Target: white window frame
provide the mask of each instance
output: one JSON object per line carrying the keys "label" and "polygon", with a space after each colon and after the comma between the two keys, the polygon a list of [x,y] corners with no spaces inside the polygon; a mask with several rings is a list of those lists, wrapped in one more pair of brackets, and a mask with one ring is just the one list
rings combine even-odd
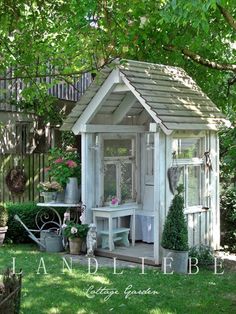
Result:
{"label": "white window frame", "polygon": [[[204,164],[204,160],[200,158],[195,158],[193,159],[183,159],[177,160],[178,166],[183,167],[184,175],[183,173],[184,179],[184,189],[185,187],[184,194],[184,198],[185,212],[188,211],[193,212],[197,211],[201,211],[204,206],[204,196],[205,176],[205,171],[203,170]],[[189,166],[201,167],[200,168],[200,184],[199,197],[201,201],[201,204],[197,205],[189,205],[188,202],[188,172]]]}
{"label": "white window frame", "polygon": [[[206,140],[205,133],[204,136],[199,135],[197,136],[192,136],[190,135],[188,136],[180,134],[173,137],[172,140],[173,141],[177,139],[186,138],[190,139],[195,138],[199,139],[200,141],[200,150],[199,154],[201,157],[188,158],[184,159],[176,159],[178,166],[183,167],[184,175],[183,173],[184,179],[184,207],[185,205],[184,212],[186,214],[200,212],[205,211],[204,207],[206,206],[206,197],[207,193],[206,188],[206,176],[205,165],[203,156],[204,154],[204,149]],[[199,193],[200,195],[201,204],[189,206],[188,203],[188,170],[189,166],[193,166],[200,167],[200,182],[201,184]]]}
{"label": "white window frame", "polygon": [[[106,134],[102,136],[103,158],[103,166],[105,170],[105,165],[112,164],[116,165],[116,185],[117,195],[116,195],[121,202],[126,204],[135,202],[137,197],[136,174],[136,161],[137,163],[136,149],[137,145],[136,140],[136,136],[132,134],[124,134],[120,135],[116,134]],[[104,154],[104,141],[107,140],[131,140],[132,151],[132,155],[128,156],[123,156],[105,157]],[[125,163],[131,164],[133,165],[132,170],[132,199],[128,200],[125,201],[121,199],[121,161]],[[104,175],[105,171],[103,171],[103,201],[104,205],[108,205],[109,203],[110,202],[105,202],[104,191],[104,185],[105,187],[104,179]]]}

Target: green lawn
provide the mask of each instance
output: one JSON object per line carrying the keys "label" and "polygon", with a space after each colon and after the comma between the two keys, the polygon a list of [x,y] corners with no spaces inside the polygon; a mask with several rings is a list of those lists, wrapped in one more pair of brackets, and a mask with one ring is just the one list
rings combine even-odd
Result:
{"label": "green lawn", "polygon": [[[153,269],[146,270],[147,274],[140,275],[140,269],[124,269],[124,275],[114,275],[112,269],[100,267],[95,275],[87,274],[87,267],[75,263],[72,273],[67,272],[62,275],[62,254],[51,254],[39,252],[35,246],[27,245],[6,245],[0,248],[0,266],[1,270],[12,264],[12,258],[16,257],[16,269],[22,268],[24,272],[22,298],[22,314],[46,314],[113,313],[149,313],[153,314],[166,313],[236,313],[236,273],[226,271],[224,275],[214,275],[212,271],[201,269],[199,275],[164,275]],[[132,285],[131,291],[145,290],[149,288],[157,293],[153,295],[131,295],[126,298],[124,292],[128,285]],[[39,262],[43,256],[48,274],[44,275],[41,268],[41,274],[37,274]],[[115,289],[117,294],[111,296],[108,300],[103,300],[108,296],[102,293],[101,288],[105,294],[105,289]],[[100,294],[86,293],[93,285],[96,292],[100,287]]]}

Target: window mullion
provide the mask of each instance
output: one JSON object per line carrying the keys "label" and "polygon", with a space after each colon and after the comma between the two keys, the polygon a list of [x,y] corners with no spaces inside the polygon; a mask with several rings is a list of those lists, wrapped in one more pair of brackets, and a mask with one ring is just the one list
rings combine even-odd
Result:
{"label": "window mullion", "polygon": [[117,193],[116,197],[120,200],[121,200],[121,164],[122,163],[118,162],[116,164],[116,189]]}
{"label": "window mullion", "polygon": [[202,168],[200,165],[199,174],[200,175],[199,182],[199,204],[205,205],[203,203],[203,193],[202,186],[203,188],[203,183],[202,179],[203,181],[202,172]]}
{"label": "window mullion", "polygon": [[185,165],[185,208],[188,208],[188,165]]}

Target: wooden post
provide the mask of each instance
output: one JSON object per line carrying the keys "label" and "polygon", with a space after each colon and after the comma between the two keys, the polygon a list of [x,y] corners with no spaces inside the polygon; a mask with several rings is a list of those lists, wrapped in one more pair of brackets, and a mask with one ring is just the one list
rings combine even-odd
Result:
{"label": "wooden post", "polygon": [[216,158],[216,169],[217,173],[216,180],[216,236],[215,240],[216,244],[216,249],[220,249],[220,179],[219,158],[219,138],[217,133],[215,133],[216,141],[216,153],[217,151]]}
{"label": "wooden post", "polygon": [[220,243],[220,219],[219,198],[219,150],[218,137],[216,133],[214,132],[210,132],[210,145],[213,170],[211,172],[211,187],[212,209],[212,218],[211,222],[212,226],[212,234],[213,238],[212,241],[212,245],[214,249],[219,249]]}
{"label": "wooden post", "polygon": [[97,146],[98,144],[97,150],[95,150],[95,161],[96,159],[95,166],[95,196],[96,194],[95,200],[96,206],[99,207],[103,206],[104,201],[103,197],[104,191],[104,171],[103,152],[103,139],[101,135],[99,133],[94,136],[97,136],[98,140]]}
{"label": "wooden post", "polygon": [[154,259],[156,264],[160,264],[160,233],[159,235],[160,229],[160,152],[160,137],[159,130],[156,130],[158,131],[154,133]]}
{"label": "wooden post", "polygon": [[[172,152],[173,154],[172,147],[172,137],[173,136],[169,135],[165,137],[165,160],[166,164],[165,173],[166,178],[165,183],[165,216],[166,218],[172,199],[173,199],[173,195],[170,190],[169,187],[169,182],[167,178],[167,174],[168,168],[170,168],[172,165]],[[163,226],[162,227],[164,226],[164,221],[162,221]]]}
{"label": "wooden post", "polygon": [[92,221],[92,215],[91,208],[94,207],[95,184],[94,179],[94,151],[91,147],[93,146],[93,134],[86,133],[82,133],[82,150],[81,154],[82,168],[81,185],[82,193],[82,201],[86,206],[86,210],[84,215],[82,219],[82,223],[91,223]]}
{"label": "wooden post", "polygon": [[137,203],[141,203],[141,177],[140,179],[141,173],[141,136],[140,134],[136,134],[136,150],[135,154],[136,158],[135,170],[135,174],[134,178],[136,183],[134,189],[136,193],[136,199]]}
{"label": "wooden post", "polygon": [[[167,161],[166,148],[166,139],[167,135],[165,135],[160,129],[160,141],[158,150],[159,158],[160,169],[159,170],[159,181],[160,189],[159,193],[160,197],[159,208],[159,231],[160,239],[161,241],[161,237],[165,220],[166,202],[166,191],[167,173],[166,164],[168,160]],[[167,152],[167,154],[171,155],[171,150]]]}

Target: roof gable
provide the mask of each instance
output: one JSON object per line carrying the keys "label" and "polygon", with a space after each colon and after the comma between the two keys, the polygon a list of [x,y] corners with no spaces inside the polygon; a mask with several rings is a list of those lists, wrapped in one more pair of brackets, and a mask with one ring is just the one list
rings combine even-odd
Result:
{"label": "roof gable", "polygon": [[[217,129],[220,123],[228,123],[224,116],[211,100],[206,96],[192,79],[183,69],[176,67],[155,64],[129,60],[121,60],[109,67],[105,67],[91,85],[66,119],[61,129],[66,130],[72,129],[76,132],[75,123],[78,127],[79,121],[87,122],[81,117],[86,117],[85,113],[89,105],[99,92],[99,90],[104,89],[104,85],[114,76],[114,67],[119,70],[119,80],[114,81],[114,84],[123,83],[152,118],[155,122],[159,123],[166,133],[169,131],[181,129],[183,130],[188,129]],[[122,110],[127,111],[124,104],[120,108],[116,110],[116,116],[120,117],[117,112]],[[122,98],[119,100],[117,95],[117,109],[122,101]],[[112,89],[110,84],[110,88],[109,95],[111,95]],[[121,119],[117,119],[117,124]]]}

